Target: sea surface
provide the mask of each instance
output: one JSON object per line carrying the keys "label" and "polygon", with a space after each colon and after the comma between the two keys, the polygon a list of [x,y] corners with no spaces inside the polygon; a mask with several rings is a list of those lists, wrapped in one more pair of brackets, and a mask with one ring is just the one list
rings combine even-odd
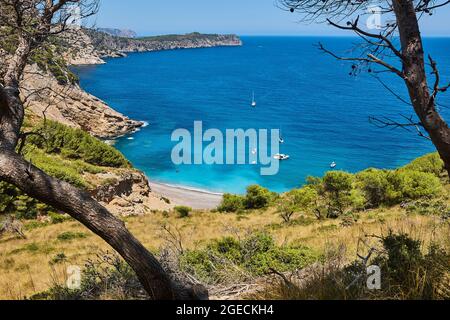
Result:
{"label": "sea surface", "polygon": [[[384,168],[397,168],[424,154],[434,151],[432,144],[415,133],[402,129],[380,129],[369,122],[369,116],[384,116],[399,120],[413,115],[412,107],[398,99],[368,73],[350,76],[351,64],[338,61],[320,52],[315,45],[320,41],[329,48],[348,55],[359,40],[355,38],[309,37],[242,37],[244,46],[154,52],[130,54],[127,58],[109,59],[106,65],[75,67],[83,88],[105,101],[112,107],[131,118],[148,122],[148,126],[131,135],[118,139],[116,146],[136,167],[142,170],[154,181],[217,192],[243,193],[248,185],[259,184],[278,192],[284,191],[303,185],[307,176],[320,176],[330,169],[330,163],[336,162],[338,169],[356,173],[369,167]],[[233,129],[244,128],[280,129],[285,142],[281,147],[282,153],[289,154],[291,159],[282,163],[279,173],[274,176],[261,176],[259,165],[174,165],[171,160],[171,152],[176,143],[171,141],[171,133],[178,128],[193,129],[194,121],[203,121],[204,128]],[[428,38],[425,42],[427,51],[438,63],[443,79],[450,81],[450,38]],[[381,77],[397,95],[407,98],[404,83],[392,74],[382,73]],[[450,94],[441,95],[442,113],[449,118]],[[257,102],[257,108],[251,108],[252,91]]]}

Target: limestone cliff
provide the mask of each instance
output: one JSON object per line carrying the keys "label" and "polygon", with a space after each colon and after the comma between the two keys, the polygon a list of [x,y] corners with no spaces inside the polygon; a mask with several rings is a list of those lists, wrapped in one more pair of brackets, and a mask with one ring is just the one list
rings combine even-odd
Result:
{"label": "limestone cliff", "polygon": [[169,211],[174,207],[167,200],[152,192],[149,186],[149,183],[145,175],[139,171],[131,169],[121,169],[95,175],[88,177],[90,181],[99,181],[99,185],[92,192],[93,197],[108,209],[112,213],[119,216],[132,216],[148,214],[153,211]]}
{"label": "limestone cliff", "polygon": [[206,48],[224,46],[239,46],[243,44],[237,35],[228,35],[208,34],[192,33],[184,35],[175,35],[157,36],[141,38],[118,37],[107,33],[91,29],[84,29],[77,33],[66,35],[65,41],[70,44],[66,57],[69,64],[75,65],[84,64],[100,64],[105,62],[101,58],[112,57],[124,57],[127,53],[138,52],[145,52],[181,49]]}
{"label": "limestone cliff", "polygon": [[57,80],[54,75],[41,69],[35,64],[26,68],[26,73],[21,85],[22,88],[21,93],[28,110],[39,116],[66,124],[72,127],[80,128],[99,138],[114,138],[134,131],[144,124],[141,122],[132,120],[114,110],[101,100],[87,93],[76,84],[60,84]]}

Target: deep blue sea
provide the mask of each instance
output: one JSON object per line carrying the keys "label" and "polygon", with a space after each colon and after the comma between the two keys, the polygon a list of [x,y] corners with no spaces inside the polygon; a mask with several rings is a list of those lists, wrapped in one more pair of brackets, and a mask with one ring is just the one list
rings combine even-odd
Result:
{"label": "deep blue sea", "polygon": [[[405,164],[417,157],[434,150],[428,141],[402,129],[381,129],[368,122],[369,116],[387,116],[400,120],[400,115],[413,116],[412,108],[398,100],[372,77],[366,73],[349,77],[350,65],[320,53],[314,45],[321,41],[328,47],[342,53],[359,41],[355,38],[307,37],[243,37],[244,46],[129,54],[127,58],[109,59],[105,65],[77,67],[76,71],[80,77],[82,87],[105,101],[112,107],[131,118],[148,122],[149,126],[134,134],[118,140],[116,146],[135,165],[155,181],[219,192],[242,193],[248,185],[257,183],[276,191],[284,191],[302,185],[308,175],[319,176],[330,169],[330,163],[335,160],[338,169],[355,172],[371,167],[382,168],[394,168]],[[185,165],[178,167],[171,162],[171,151],[176,143],[171,141],[172,131],[178,128],[192,129],[195,120],[203,121],[205,129],[212,128],[255,128],[280,129],[285,141],[280,150],[292,157],[289,161],[282,162],[279,174],[275,176],[261,176],[258,166]],[[426,49],[438,63],[444,80],[450,81],[450,38],[428,38],[426,42]],[[383,79],[400,95],[407,97],[403,82],[391,74],[382,74]],[[250,107],[253,90],[258,104],[256,109]],[[450,94],[441,97],[440,103],[450,105]],[[444,107],[443,114],[450,117],[450,112]]]}

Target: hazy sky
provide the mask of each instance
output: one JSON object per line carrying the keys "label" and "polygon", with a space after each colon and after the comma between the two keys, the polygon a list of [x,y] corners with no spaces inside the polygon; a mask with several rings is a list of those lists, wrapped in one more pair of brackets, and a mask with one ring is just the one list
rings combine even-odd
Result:
{"label": "hazy sky", "polygon": [[[326,25],[297,23],[299,16],[283,11],[275,6],[275,0],[141,0],[102,0],[102,6],[94,24],[99,27],[105,27],[126,28],[134,30],[142,35],[177,33],[186,33],[195,31],[207,33],[235,33],[241,35],[329,35],[338,34],[338,30]],[[433,17],[421,20],[422,30],[425,35],[450,35],[450,5],[438,10]]]}

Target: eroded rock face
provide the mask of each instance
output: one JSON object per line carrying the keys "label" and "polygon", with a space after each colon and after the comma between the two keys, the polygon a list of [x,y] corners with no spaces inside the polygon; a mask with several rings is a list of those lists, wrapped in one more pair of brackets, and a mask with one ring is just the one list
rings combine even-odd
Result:
{"label": "eroded rock face", "polygon": [[38,116],[45,117],[51,120],[57,121],[72,127],[80,128],[88,132],[94,136],[105,139],[118,137],[134,131],[141,127],[145,123],[132,120],[109,107],[106,103],[84,91],[77,84],[60,85],[55,77],[51,74],[40,70],[37,65],[27,66],[24,78],[21,84],[22,89],[21,92],[23,98],[26,102],[26,107]]}
{"label": "eroded rock face", "polygon": [[144,215],[156,210],[157,211],[171,210],[172,206],[151,191],[148,180],[143,173],[135,170],[120,170],[122,171],[104,173],[96,175],[96,178],[104,182],[92,192],[93,197],[108,209],[112,213],[119,216],[129,216]]}
{"label": "eroded rock face", "polygon": [[98,49],[94,46],[91,39],[84,31],[81,30],[77,31],[69,30],[64,33],[60,35],[62,41],[65,48],[63,52],[64,58],[68,65],[91,65],[104,64],[105,62],[98,53]]}

